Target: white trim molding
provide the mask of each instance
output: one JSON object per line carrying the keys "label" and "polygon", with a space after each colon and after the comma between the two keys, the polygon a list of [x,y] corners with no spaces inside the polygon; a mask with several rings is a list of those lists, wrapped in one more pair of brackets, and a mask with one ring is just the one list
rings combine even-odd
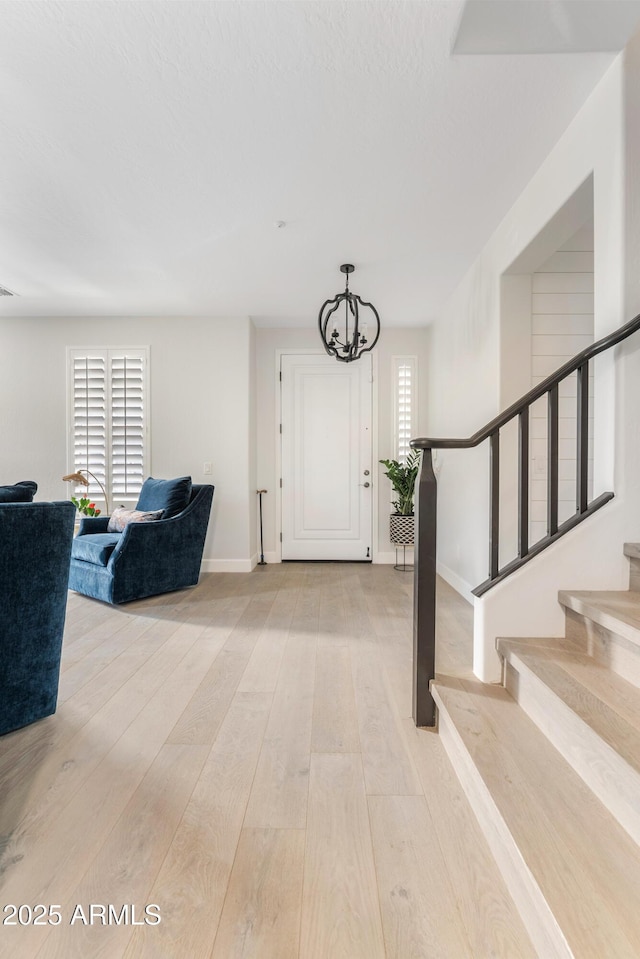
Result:
{"label": "white trim molding", "polygon": [[201,566],[201,572],[205,573],[214,572],[223,572],[244,573],[251,572],[257,564],[258,559],[257,554],[249,559],[203,559]]}

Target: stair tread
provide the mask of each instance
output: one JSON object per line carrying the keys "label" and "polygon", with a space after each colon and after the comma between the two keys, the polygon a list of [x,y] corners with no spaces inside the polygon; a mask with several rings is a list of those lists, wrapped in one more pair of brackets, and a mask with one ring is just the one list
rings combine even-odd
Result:
{"label": "stair tread", "polygon": [[623,549],[624,555],[630,558],[635,558],[640,559],[640,543],[625,543]]}
{"label": "stair tread", "polygon": [[632,767],[640,772],[640,689],[577,649],[570,641],[559,641],[554,645],[539,645],[538,641],[500,639],[497,648],[504,656],[518,658],[530,669],[596,733]]}
{"label": "stair tread", "polygon": [[631,590],[603,591],[583,591],[561,590],[558,595],[559,602],[564,606],[607,628],[615,631],[636,644],[640,644],[640,593]]}
{"label": "stair tread", "polygon": [[640,956],[640,918],[636,904],[640,901],[640,849],[503,687],[490,686],[467,680],[440,680],[433,685],[436,700],[455,727],[575,954],[585,958],[616,954],[617,959]]}

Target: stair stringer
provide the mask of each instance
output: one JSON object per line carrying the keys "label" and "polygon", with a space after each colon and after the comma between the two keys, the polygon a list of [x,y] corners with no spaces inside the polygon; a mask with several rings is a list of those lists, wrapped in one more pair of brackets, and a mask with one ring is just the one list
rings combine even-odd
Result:
{"label": "stair stringer", "polygon": [[[502,683],[502,663],[495,647],[498,637],[556,637],[564,634],[564,616],[558,601],[558,584],[566,583],[569,578],[574,589],[585,590],[607,589],[618,590],[627,589],[629,574],[628,562],[622,554],[621,545],[626,539],[625,530],[628,520],[622,499],[615,499],[552,544],[527,564],[474,600],[474,635],[473,672],[484,683]],[[590,563],[583,562],[586,555],[590,557]]]}

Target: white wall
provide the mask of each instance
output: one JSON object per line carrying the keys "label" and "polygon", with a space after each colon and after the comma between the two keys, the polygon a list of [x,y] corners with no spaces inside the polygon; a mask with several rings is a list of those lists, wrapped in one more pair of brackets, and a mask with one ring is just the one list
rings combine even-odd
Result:
{"label": "white wall", "polygon": [[[429,434],[468,436],[498,412],[500,366],[500,278],[580,185],[593,174],[594,218],[595,338],[617,328],[640,309],[638,270],[640,221],[637,153],[629,151],[629,141],[638,148],[638,39],[617,59],[492,237],[438,319],[431,334]],[[556,596],[558,587],[592,588],[595,580],[601,588],[624,588],[626,565],[622,557],[623,540],[640,536],[639,497],[628,495],[630,459],[637,460],[637,428],[634,410],[638,409],[640,376],[627,375],[638,359],[638,344],[628,344],[617,351],[617,366],[611,356],[597,364],[597,407],[595,417],[596,493],[614,487],[617,498],[598,519],[586,522],[581,531],[547,550],[518,573],[476,601],[476,630],[474,670],[485,681],[499,680],[499,661],[494,649],[496,635],[561,635],[563,623]],[[439,563],[455,585],[473,587],[487,576],[487,457],[475,450],[444,455],[439,487]],[[635,220],[625,242],[625,206],[628,225],[631,199]],[[624,282],[629,270],[635,270],[635,280]],[[623,114],[625,83],[630,90]],[[624,162],[624,142],[629,155]]]}
{"label": "white wall", "polygon": [[[162,477],[191,474],[195,483],[213,482],[216,490],[202,568],[249,570],[255,550],[255,522],[251,522],[255,504],[255,484],[251,474],[250,447],[251,425],[250,320],[244,319],[131,319],[109,318],[75,319],[39,318],[0,319],[0,439],[4,482],[33,478],[39,485],[37,499],[67,499],[71,488],[60,479],[69,469],[66,446],[66,347],[89,345],[150,346],[151,438],[150,474]],[[204,476],[203,463],[212,462],[212,476]]]}
{"label": "white wall", "polygon": [[[389,540],[390,486],[377,460],[393,456],[392,393],[391,370],[393,355],[416,355],[418,359],[418,432],[422,433],[426,428],[427,396],[427,329],[385,328],[383,319],[380,340],[372,353],[374,384],[373,490],[375,507],[374,524],[374,562],[395,563],[395,552]],[[312,325],[307,329],[258,329],[256,358],[257,416],[257,487],[269,490],[263,498],[263,518],[265,555],[268,562],[278,561],[279,553],[279,474],[277,468],[279,438],[276,417],[278,382],[276,376],[276,363],[280,350],[323,351],[316,329]]]}

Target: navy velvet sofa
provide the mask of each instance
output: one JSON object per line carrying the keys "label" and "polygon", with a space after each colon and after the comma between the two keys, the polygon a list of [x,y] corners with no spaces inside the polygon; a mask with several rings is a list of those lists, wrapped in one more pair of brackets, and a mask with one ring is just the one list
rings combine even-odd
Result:
{"label": "navy velvet sofa", "polygon": [[129,523],[122,532],[107,532],[109,517],[87,517],[82,519],[78,534],[74,540],[70,567],[69,588],[90,597],[112,604],[119,604],[195,585],[198,581],[214,489],[212,485],[192,485],[189,504],[176,515],[151,522]]}
{"label": "navy velvet sofa", "polygon": [[75,508],[70,502],[13,502],[0,505],[0,735],[9,732],[52,714],[56,711],[61,652],[66,611],[69,564],[73,535]]}
{"label": "navy velvet sofa", "polygon": [[11,485],[0,485],[0,503],[32,502],[37,489],[37,485],[34,481],[24,480]]}

